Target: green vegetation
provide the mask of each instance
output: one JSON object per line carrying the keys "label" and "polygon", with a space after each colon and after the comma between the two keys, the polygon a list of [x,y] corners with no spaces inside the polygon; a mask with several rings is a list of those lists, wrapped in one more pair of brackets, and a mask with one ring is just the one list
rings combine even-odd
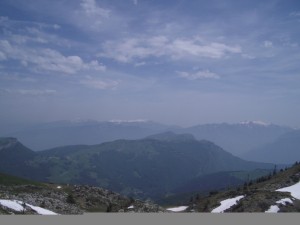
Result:
{"label": "green vegetation", "polygon": [[76,202],[72,194],[70,192],[67,197],[66,202],[70,204],[75,204]]}
{"label": "green vegetation", "polygon": [[9,213],[5,210],[0,207],[0,215],[9,215]]}
{"label": "green vegetation", "polygon": [[0,174],[0,185],[10,186],[19,185],[27,185],[29,184],[41,186],[45,184],[42,184],[42,183],[26,179],[21,178],[14,176],[9,175],[1,173]]}
{"label": "green vegetation", "polygon": [[[255,180],[251,180],[243,185],[239,187],[224,191],[220,191],[209,195],[202,195],[198,200],[194,200],[190,205],[195,205],[194,210],[201,212],[209,212],[213,209],[219,206],[221,201],[225,199],[232,198],[241,195],[246,196],[234,206],[227,210],[230,212],[263,212],[267,210],[271,205],[275,205],[278,200],[285,198],[291,198],[290,194],[285,192],[280,192],[274,191],[284,187],[293,185],[294,183],[299,182],[300,174],[300,163],[295,163],[292,167],[285,170],[281,169],[279,172],[271,173],[267,175]],[[300,212],[300,201],[293,199],[293,205],[289,204],[285,206],[280,206],[280,211],[289,212]]]}
{"label": "green vegetation", "polygon": [[[119,193],[141,199],[148,198],[157,199],[162,196],[179,193],[178,188],[190,181],[206,175],[206,182],[210,184],[206,189],[214,188],[212,189],[226,188],[230,186],[240,184],[240,179],[230,175],[225,181],[220,174],[217,179],[223,179],[223,184],[219,182],[211,183],[216,177],[208,177],[221,171],[253,170],[257,168],[269,169],[273,167],[271,164],[248,162],[233,156],[211,142],[207,141],[197,141],[190,135],[177,135],[173,133],[163,133],[161,137],[157,135],[141,140],[119,140],[92,146],[68,146],[36,153],[29,150],[23,146],[18,142],[14,143],[5,154],[0,154],[0,161],[7,164],[0,164],[0,171],[10,172],[15,175],[47,182],[59,183],[82,184],[86,184],[103,187]],[[16,160],[20,164],[15,164]],[[18,157],[22,154],[22,158]]]}
{"label": "green vegetation", "polygon": [[257,179],[264,176],[269,175],[272,170],[270,169],[255,169],[257,170],[249,171],[235,171],[230,174],[235,177],[244,181],[256,180]]}

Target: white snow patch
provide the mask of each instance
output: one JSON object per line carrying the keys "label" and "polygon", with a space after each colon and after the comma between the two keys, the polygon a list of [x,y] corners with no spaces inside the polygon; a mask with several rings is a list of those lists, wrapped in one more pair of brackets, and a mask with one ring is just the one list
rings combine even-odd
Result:
{"label": "white snow patch", "polygon": [[[277,190],[275,191],[282,192],[290,192],[293,200],[298,199],[300,200],[300,182],[299,182],[295,184],[294,185],[283,188]],[[279,204],[286,205],[286,203],[291,203],[292,205],[293,201],[289,198],[286,198],[276,201],[276,204]],[[266,212],[273,212],[277,213],[280,210],[278,206],[276,205],[272,205]]]}
{"label": "white snow patch", "polygon": [[8,200],[0,199],[0,203],[1,205],[11,209],[15,211],[18,211],[19,212],[24,210],[23,206],[18,202],[15,200]]}
{"label": "white snow patch", "polygon": [[265,126],[269,126],[270,124],[271,123],[267,123],[262,121],[243,121],[238,124],[245,125],[256,125]]}
{"label": "white snow patch", "polygon": [[289,198],[286,198],[276,201],[277,205],[278,204],[286,205],[286,203],[290,203],[293,204],[293,201]]}
{"label": "white snow patch", "polygon": [[180,212],[185,210],[189,207],[187,206],[178,206],[180,207],[168,208],[166,209],[173,212]]}
{"label": "white snow patch", "polygon": [[297,183],[291,186],[283,188],[282,188],[275,191],[282,192],[290,192],[292,197],[296,198],[296,199],[300,200],[300,182]]}
{"label": "white snow patch", "polygon": [[[275,213],[279,212],[280,208],[276,205],[271,205],[269,209],[266,211],[264,212],[269,213]],[[286,203],[291,203],[292,205],[293,201],[289,198],[286,198],[276,201],[276,204],[279,204],[286,205]]]}
{"label": "white snow patch", "polygon": [[226,210],[233,206],[233,205],[237,204],[237,202],[241,199],[245,197],[244,195],[240,195],[242,196],[238,196],[234,198],[224,200],[220,202],[221,204],[222,205],[216,208],[211,211],[213,213],[222,213]]}
{"label": "white snow patch", "polygon": [[61,186],[57,186],[57,189],[61,189],[62,187]]}
{"label": "white snow patch", "polygon": [[28,206],[39,214],[42,215],[58,215],[58,214],[46,209],[39,207],[31,205],[26,203],[27,207]]}
{"label": "white snow patch", "polygon": [[[22,201],[14,200],[8,200],[0,199],[0,204],[15,211],[16,211],[20,212],[24,210],[23,206],[22,206],[24,203]],[[25,203],[26,205],[36,212],[41,215],[58,215],[58,214],[46,209],[39,207],[35,206]]]}
{"label": "white snow patch", "polygon": [[270,207],[267,211],[264,212],[269,213],[276,213],[280,210],[278,206],[276,205],[273,205],[271,206]]}
{"label": "white snow patch", "polygon": [[137,119],[135,120],[109,120],[109,122],[114,123],[120,124],[123,123],[145,123],[149,121],[145,119]]}
{"label": "white snow patch", "polygon": [[135,207],[132,205],[127,208],[129,209],[133,209]]}

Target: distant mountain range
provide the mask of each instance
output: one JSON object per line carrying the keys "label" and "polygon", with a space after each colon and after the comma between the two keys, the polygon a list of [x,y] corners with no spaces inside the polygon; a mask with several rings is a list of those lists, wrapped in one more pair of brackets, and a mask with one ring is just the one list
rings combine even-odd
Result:
{"label": "distant mountain range", "polygon": [[138,120],[124,121],[116,120],[112,121],[102,122],[91,120],[79,120],[75,121],[60,121],[42,124],[31,127],[15,132],[4,135],[6,136],[15,137],[31,149],[38,151],[61,146],[84,144],[89,145],[122,139],[136,139],[143,138],[149,135],[165,131],[174,129],[176,126],[169,126],[149,121]]}
{"label": "distant mountain range", "polygon": [[171,131],[177,133],[188,133],[194,135],[197,140],[205,139],[211,141],[220,146],[227,151],[235,155],[240,156],[249,151],[257,148],[274,141],[282,135],[294,130],[288,127],[281,126],[255,121],[249,121],[236,124],[221,123],[219,124],[207,124],[194,126],[187,128],[166,125],[144,120],[137,120],[125,121],[117,120],[105,122],[101,122],[90,120],[85,121],[61,121],[43,124],[28,128],[20,131],[7,134],[5,135],[15,137],[30,148],[36,151],[68,145],[92,145],[120,139],[127,139],[132,140],[139,139],[162,132]]}
{"label": "distant mountain range", "polygon": [[175,190],[188,182],[201,176],[224,171],[235,171],[240,170],[247,171],[254,170],[258,168],[265,169],[272,169],[274,164],[259,163],[246,161],[232,155],[213,143],[205,140],[199,141],[189,134],[182,134],[178,135],[171,132],[167,132],[137,140],[119,140],[103,143],[99,145],[82,145],[61,147],[39,152],[33,152],[24,146],[14,138],[4,138],[0,139],[0,171],[32,179],[50,182],[80,184],[88,184],[103,187],[123,194],[141,198],[154,198],[171,194]]}
{"label": "distant mountain range", "polygon": [[293,130],[288,127],[271,124],[267,124],[262,122],[256,121],[247,121],[242,123],[232,124],[225,123],[217,124],[208,124],[200,125],[184,129],[183,132],[192,134],[199,140],[204,139],[209,140],[220,146],[227,151],[228,151],[235,155],[240,156],[244,153],[268,143],[273,141],[282,135]]}
{"label": "distant mountain range", "polygon": [[296,131],[289,132],[285,134],[284,134],[272,142],[271,142],[244,154],[243,157],[244,158],[251,160],[262,162],[270,162],[274,163],[283,164],[293,163],[296,161],[300,161],[300,130],[294,130]]}

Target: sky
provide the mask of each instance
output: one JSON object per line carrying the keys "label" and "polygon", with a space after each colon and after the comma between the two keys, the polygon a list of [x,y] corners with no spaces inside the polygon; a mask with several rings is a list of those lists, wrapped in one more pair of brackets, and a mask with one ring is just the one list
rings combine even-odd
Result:
{"label": "sky", "polygon": [[249,1],[231,0],[190,1],[186,0],[50,0],[0,0],[0,123],[2,127],[60,120],[93,119],[100,121],[118,119],[123,120],[146,119],[163,123],[185,126],[207,123],[227,122],[232,123],[248,120],[257,120],[296,127],[300,127],[300,0],[253,0]]}

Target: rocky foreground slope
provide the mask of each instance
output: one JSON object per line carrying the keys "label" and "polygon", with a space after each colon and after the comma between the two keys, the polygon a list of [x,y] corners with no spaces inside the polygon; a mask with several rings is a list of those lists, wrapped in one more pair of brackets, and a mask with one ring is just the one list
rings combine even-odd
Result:
{"label": "rocky foreground slope", "polygon": [[72,214],[82,214],[86,212],[165,212],[165,210],[159,206],[150,202],[137,200],[123,196],[114,192],[102,188],[84,185],[63,185],[39,183],[31,183],[25,180],[1,174],[0,177],[0,214]]}
{"label": "rocky foreground slope", "polygon": [[167,210],[151,202],[132,199],[102,188],[85,185],[61,185],[45,183],[39,183],[1,174],[0,175],[0,214],[43,214],[47,215],[56,214],[82,214],[86,212],[165,212],[169,211],[180,212],[211,212],[215,213],[232,212],[300,212],[300,163],[296,163],[291,168],[279,171],[249,182],[240,187],[221,192],[217,192],[211,191],[209,196],[204,196],[198,195],[186,206],[182,206]]}
{"label": "rocky foreground slope", "polygon": [[290,168],[285,170],[275,171],[269,175],[247,183],[240,187],[222,192],[211,192],[209,196],[201,197],[197,196],[196,200],[191,201],[189,206],[186,210],[186,212],[300,212],[300,163],[296,163]]}

